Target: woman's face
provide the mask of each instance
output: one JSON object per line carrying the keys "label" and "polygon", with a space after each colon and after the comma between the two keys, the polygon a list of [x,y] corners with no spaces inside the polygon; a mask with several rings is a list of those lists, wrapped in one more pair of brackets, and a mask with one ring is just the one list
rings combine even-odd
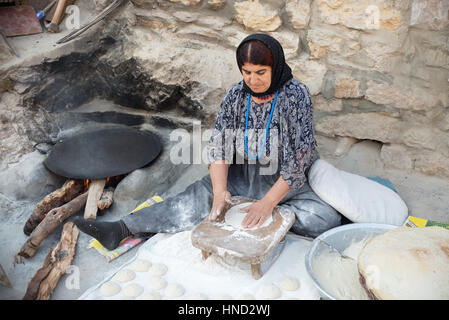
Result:
{"label": "woman's face", "polygon": [[243,78],[246,84],[253,92],[258,93],[262,93],[268,90],[271,84],[272,67],[264,65],[256,65],[249,63],[245,63],[242,67]]}

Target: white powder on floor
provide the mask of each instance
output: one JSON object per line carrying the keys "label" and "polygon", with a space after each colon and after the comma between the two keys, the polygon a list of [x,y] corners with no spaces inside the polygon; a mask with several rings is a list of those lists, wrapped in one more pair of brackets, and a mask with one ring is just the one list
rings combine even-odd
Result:
{"label": "white powder on floor", "polygon": [[191,242],[191,231],[183,231],[170,236],[166,239],[159,241],[152,246],[152,251],[157,254],[163,255],[169,257],[178,258],[185,267],[192,268],[211,275],[221,275],[225,274],[229,275],[242,273],[247,274],[251,269],[250,264],[239,261],[238,259],[226,258],[226,260],[222,257],[215,255],[211,255],[205,260],[203,260],[201,250],[193,246]]}

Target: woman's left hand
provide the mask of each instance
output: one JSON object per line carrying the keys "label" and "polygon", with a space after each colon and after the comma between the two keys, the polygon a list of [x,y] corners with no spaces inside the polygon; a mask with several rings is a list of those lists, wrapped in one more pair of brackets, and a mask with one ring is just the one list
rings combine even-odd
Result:
{"label": "woman's left hand", "polygon": [[242,222],[242,226],[245,228],[250,229],[255,226],[259,227],[269,218],[272,212],[275,207],[268,203],[263,200],[259,200],[248,206],[241,209],[242,212],[248,212]]}

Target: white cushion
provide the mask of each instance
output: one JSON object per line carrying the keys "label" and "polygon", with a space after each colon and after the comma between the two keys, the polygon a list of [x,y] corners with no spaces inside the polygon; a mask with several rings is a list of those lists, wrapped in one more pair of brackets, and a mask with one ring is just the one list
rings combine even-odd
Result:
{"label": "white cushion", "polygon": [[385,223],[399,226],[403,224],[408,215],[408,209],[405,203],[396,192],[381,184],[364,177],[337,169],[331,164],[321,159],[317,159],[313,164],[309,172],[309,183],[314,192],[323,200],[347,218],[353,222]]}

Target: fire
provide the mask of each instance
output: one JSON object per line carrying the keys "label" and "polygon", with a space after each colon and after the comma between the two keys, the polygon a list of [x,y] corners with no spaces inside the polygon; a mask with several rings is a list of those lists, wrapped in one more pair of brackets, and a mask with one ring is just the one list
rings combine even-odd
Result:
{"label": "fire", "polygon": [[[87,191],[89,187],[89,183],[93,180],[89,179],[85,179],[84,182],[85,191],[86,189]],[[110,180],[112,178],[108,177],[106,179],[106,185]]]}

